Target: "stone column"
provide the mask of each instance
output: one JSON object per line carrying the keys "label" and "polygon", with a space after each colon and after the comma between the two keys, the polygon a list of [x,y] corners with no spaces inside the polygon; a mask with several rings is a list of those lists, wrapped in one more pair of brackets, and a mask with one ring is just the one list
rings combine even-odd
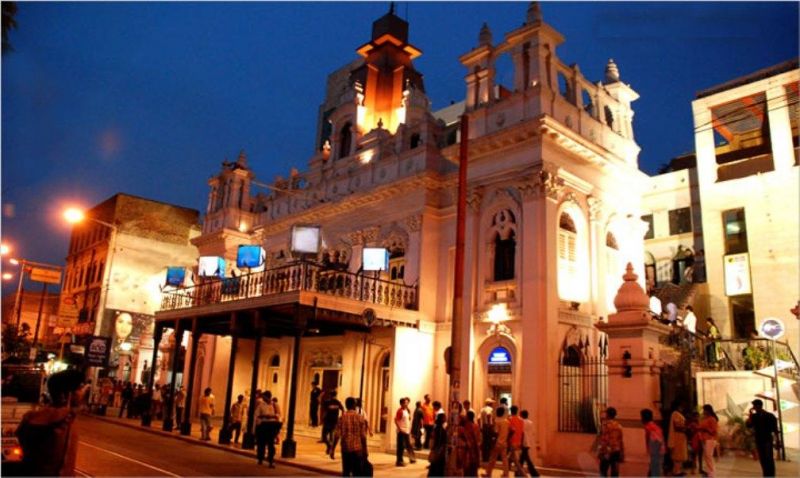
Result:
{"label": "stone column", "polygon": [[633,271],[633,266],[628,262],[623,283],[613,301],[618,312],[610,315],[607,322],[595,324],[597,328],[608,335],[608,406],[616,408],[618,412],[617,418],[624,428],[625,460],[621,470],[624,475],[646,476],[649,459],[644,443],[644,433],[640,418],[640,411],[645,408],[652,409],[656,423],[660,422],[660,375],[663,364],[660,358],[660,338],[669,334],[669,327],[651,319],[648,312],[649,299],[637,281],[638,277]]}

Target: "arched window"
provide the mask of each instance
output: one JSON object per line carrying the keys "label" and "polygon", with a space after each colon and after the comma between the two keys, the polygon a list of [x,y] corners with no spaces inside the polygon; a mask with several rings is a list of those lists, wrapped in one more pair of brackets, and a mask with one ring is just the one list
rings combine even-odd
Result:
{"label": "arched window", "polygon": [[417,147],[421,144],[421,138],[419,133],[415,133],[411,135],[410,142],[410,149],[413,149]]}
{"label": "arched window", "polygon": [[609,128],[614,129],[614,116],[609,106],[605,106],[604,109],[605,117],[605,121]]}
{"label": "arched window", "polygon": [[276,354],[272,356],[270,360],[270,367],[279,367],[280,365],[280,358],[278,354]]}
{"label": "arched window", "polygon": [[492,239],[491,246],[493,250],[493,269],[492,280],[497,281],[511,280],[515,277],[516,227],[516,223],[514,213],[508,209],[497,211],[492,219],[491,229],[492,229]]}
{"label": "arched window", "polygon": [[581,353],[577,346],[572,345],[563,350],[562,365],[567,366],[577,367],[581,366],[582,359],[581,358]]}
{"label": "arched window", "polygon": [[562,300],[576,302],[584,302],[588,299],[589,291],[588,262],[589,264],[586,227],[582,211],[575,205],[570,205],[560,215],[557,241],[558,253],[557,259],[558,265],[558,290],[559,296]]}
{"label": "arched window", "polygon": [[352,130],[351,132],[352,125],[349,121],[342,126],[339,138],[339,158],[343,158],[349,156],[351,151],[352,135]]}

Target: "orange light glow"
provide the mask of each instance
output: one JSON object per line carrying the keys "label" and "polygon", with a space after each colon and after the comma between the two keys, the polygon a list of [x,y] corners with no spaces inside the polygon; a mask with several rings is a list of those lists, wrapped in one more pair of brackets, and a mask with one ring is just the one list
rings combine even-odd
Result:
{"label": "orange light glow", "polygon": [[2,279],[8,281],[6,280],[10,280],[13,278],[13,274],[7,272],[2,274]]}
{"label": "orange light glow", "polygon": [[67,222],[71,224],[75,224],[80,222],[85,218],[84,213],[82,210],[75,208],[67,208],[63,214],[64,218]]}
{"label": "orange light glow", "polygon": [[9,260],[10,264],[15,265],[19,265],[19,260],[15,258],[10,258]]}
{"label": "orange light glow", "polygon": [[10,251],[11,249],[9,248],[11,247],[6,244],[1,244],[0,247],[0,255],[7,255]]}

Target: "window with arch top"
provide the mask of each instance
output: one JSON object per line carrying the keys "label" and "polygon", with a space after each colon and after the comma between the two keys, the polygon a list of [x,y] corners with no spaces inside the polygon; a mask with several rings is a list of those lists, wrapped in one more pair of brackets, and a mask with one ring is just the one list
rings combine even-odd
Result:
{"label": "window with arch top", "polygon": [[339,158],[343,158],[349,156],[351,151],[352,135],[352,122],[346,122],[342,127],[339,136]]}
{"label": "window with arch top", "polygon": [[586,227],[582,212],[578,206],[573,204],[565,208],[559,216],[559,221],[557,241],[558,294],[561,300],[576,302],[583,302],[588,300],[589,291],[588,284],[588,265],[587,236]]}
{"label": "window with arch top", "polygon": [[496,212],[492,220],[492,233],[493,237],[492,241],[493,253],[493,274],[492,276],[494,281],[502,281],[514,279],[515,275],[516,231],[516,225],[514,213],[511,210],[506,209]]}

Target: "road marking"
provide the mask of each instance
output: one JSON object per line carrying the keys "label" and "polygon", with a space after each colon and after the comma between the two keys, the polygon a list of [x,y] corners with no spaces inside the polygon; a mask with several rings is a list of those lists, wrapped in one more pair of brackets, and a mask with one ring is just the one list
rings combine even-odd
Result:
{"label": "road marking", "polygon": [[95,446],[84,441],[79,441],[79,443],[92,448],[102,451],[115,456],[141,465],[159,472],[171,477],[180,478],[180,475],[178,475],[163,469],[141,461],[128,457],[118,453],[107,450],[107,449]]}

